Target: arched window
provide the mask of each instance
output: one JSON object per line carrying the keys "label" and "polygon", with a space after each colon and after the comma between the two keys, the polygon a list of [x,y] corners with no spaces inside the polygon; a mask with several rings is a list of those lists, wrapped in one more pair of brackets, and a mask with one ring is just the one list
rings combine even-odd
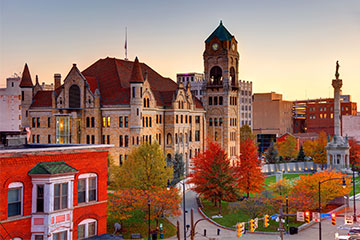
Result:
{"label": "arched window", "polygon": [[143,101],[143,106],[145,109],[146,105],[146,98],[144,98]]}
{"label": "arched window", "polygon": [[178,142],[178,136],[176,132],[175,134],[175,144],[179,143]]}
{"label": "arched window", "polygon": [[77,85],[73,84],[69,89],[69,108],[80,108],[80,89]]}
{"label": "arched window", "polygon": [[220,67],[218,66],[213,66],[215,67],[211,68],[210,73],[211,84],[216,85],[221,85],[222,83],[222,71]]}
{"label": "arched window", "polygon": [[169,132],[167,135],[167,145],[171,145],[172,143],[172,136]]}
{"label": "arched window", "polygon": [[212,126],[212,118],[209,118],[209,126]]}
{"label": "arched window", "polygon": [[147,107],[150,107],[149,98],[147,98]]}
{"label": "arched window", "polygon": [[23,205],[23,183],[19,182],[12,182],[14,183],[10,183],[8,187],[8,217],[17,216],[22,215]]}
{"label": "arched window", "polygon": [[90,126],[90,119],[88,116],[86,119],[86,127],[89,128]]}
{"label": "arched window", "polygon": [[91,119],[91,127],[94,128],[95,126],[95,119],[93,116]]}
{"label": "arched window", "polygon": [[79,240],[83,239],[97,235],[97,220],[95,219],[85,219],[79,223],[77,230],[78,235],[77,239]]}
{"label": "arched window", "polygon": [[236,82],[235,71],[234,67],[231,67],[230,70],[230,75],[231,85],[234,86],[236,85]]}

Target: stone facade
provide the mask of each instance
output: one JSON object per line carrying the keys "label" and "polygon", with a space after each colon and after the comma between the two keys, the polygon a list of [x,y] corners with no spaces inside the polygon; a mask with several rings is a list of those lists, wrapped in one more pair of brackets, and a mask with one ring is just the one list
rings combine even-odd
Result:
{"label": "stone facade", "polygon": [[6,88],[0,89],[0,131],[19,131],[21,126],[21,93],[19,85],[20,83],[20,77],[12,77],[7,79],[7,83]]}

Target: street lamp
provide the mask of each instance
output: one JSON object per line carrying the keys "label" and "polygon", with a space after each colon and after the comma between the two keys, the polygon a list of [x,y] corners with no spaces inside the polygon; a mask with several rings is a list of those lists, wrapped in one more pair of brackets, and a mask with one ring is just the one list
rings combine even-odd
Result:
{"label": "street lamp", "polygon": [[151,240],[151,236],[150,231],[151,231],[150,220],[150,203],[151,203],[149,199],[148,201],[148,240]]}
{"label": "street lamp", "polygon": [[327,179],[323,181],[319,181],[318,184],[319,196],[318,200],[319,198],[318,206],[319,216],[320,214],[319,219],[319,240],[322,240],[322,236],[321,223],[321,184],[332,180],[337,180],[341,179],[343,180],[342,185],[344,189],[346,186],[345,178],[343,177],[341,178],[333,178]]}
{"label": "street lamp", "polygon": [[183,229],[184,227],[184,240],[186,240],[186,217],[185,202],[185,178],[182,183],[183,187],[183,212],[184,224]]}

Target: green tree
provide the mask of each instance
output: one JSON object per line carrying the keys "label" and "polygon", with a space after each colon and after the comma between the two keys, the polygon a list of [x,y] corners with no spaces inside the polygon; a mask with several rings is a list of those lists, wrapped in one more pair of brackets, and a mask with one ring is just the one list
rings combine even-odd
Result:
{"label": "green tree", "polygon": [[273,143],[272,142],[270,146],[265,153],[265,156],[267,163],[275,163],[277,162],[278,152],[276,148],[275,148]]}
{"label": "green tree", "polygon": [[296,138],[290,135],[286,137],[285,141],[279,142],[276,143],[275,146],[280,156],[282,156],[287,160],[293,159],[296,158],[297,154],[297,142]]}
{"label": "green tree", "polygon": [[135,189],[146,190],[152,189],[155,187],[166,188],[168,181],[172,179],[173,172],[172,168],[167,168],[164,160],[163,153],[161,149],[159,144],[155,143],[156,144],[144,144],[137,147],[133,149],[128,159],[124,162],[123,166],[119,168],[114,179],[115,183],[115,187],[118,189],[127,189],[131,188]]}
{"label": "green tree", "polygon": [[243,141],[244,141],[250,138],[251,139],[255,142],[256,140],[256,135],[254,135],[252,131],[250,126],[246,124],[244,125],[240,128],[240,140]]}
{"label": "green tree", "polygon": [[174,185],[180,181],[182,178],[183,180],[185,168],[182,154],[176,153],[174,159],[173,167],[174,171],[174,178],[172,182],[172,185]]}
{"label": "green tree", "polygon": [[301,146],[297,157],[297,161],[304,161],[305,159],[305,155],[302,144]]}

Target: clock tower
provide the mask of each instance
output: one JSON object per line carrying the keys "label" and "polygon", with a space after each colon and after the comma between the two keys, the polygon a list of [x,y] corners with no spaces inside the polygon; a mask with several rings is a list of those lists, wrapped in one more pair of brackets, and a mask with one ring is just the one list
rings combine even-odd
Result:
{"label": "clock tower", "polygon": [[240,102],[238,74],[239,70],[239,54],[237,50],[237,42],[235,38],[224,26],[221,21],[219,25],[215,30],[205,41],[205,50],[203,54],[204,62],[204,71],[205,79],[203,87],[204,96],[203,101],[206,110],[207,130],[209,140],[217,142],[227,152],[228,156],[233,157],[240,155],[240,117],[239,106]]}

